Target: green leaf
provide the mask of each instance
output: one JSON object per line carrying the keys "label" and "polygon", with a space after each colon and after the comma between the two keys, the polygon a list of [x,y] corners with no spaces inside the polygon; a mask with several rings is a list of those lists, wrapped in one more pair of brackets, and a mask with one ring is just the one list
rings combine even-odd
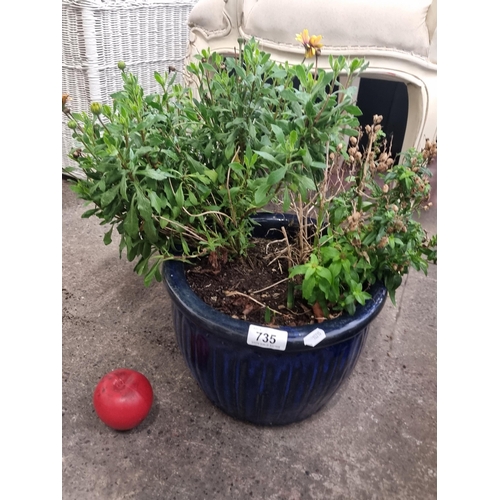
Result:
{"label": "green leaf", "polygon": [[286,186],[284,190],[283,201],[283,211],[286,212],[289,210],[291,204],[291,200],[288,188]]}
{"label": "green leaf", "polygon": [[109,245],[112,241],[111,237],[113,229],[113,227],[111,227],[111,229],[107,232],[105,234],[103,240],[105,245]]}
{"label": "green leaf", "polygon": [[268,188],[267,184],[263,184],[256,190],[254,198],[255,200],[255,204],[260,207],[261,206],[265,205],[267,202],[268,195],[267,194]]}
{"label": "green leaf", "polygon": [[174,152],[175,151],[162,149],[161,152],[162,153],[163,153],[168,157],[174,161],[177,162],[179,161],[179,156]]}
{"label": "green leaf", "polygon": [[390,299],[393,305],[396,306],[395,290],[391,289],[388,289],[388,294],[389,292]]}
{"label": "green leaf", "polygon": [[350,273],[351,262],[347,259],[343,259],[340,261],[342,266],[343,267],[346,274],[347,275],[351,274]]}
{"label": "green leaf", "polygon": [[302,86],[306,86],[307,81],[307,77],[306,72],[302,64],[300,64],[295,66],[295,71],[298,78]]}
{"label": "green leaf", "polygon": [[128,235],[132,237],[136,237],[139,229],[138,219],[135,202],[135,195],[131,203],[130,208],[125,218],[124,223],[124,230]]}
{"label": "green leaf", "polygon": [[226,147],[224,153],[227,160],[232,159],[234,155],[235,148],[234,143],[228,143]]}
{"label": "green leaf", "polygon": [[312,167],[321,169],[325,169],[326,168],[326,164],[327,163],[323,162],[312,161],[310,165]]}
{"label": "green leaf", "polygon": [[363,291],[359,292],[357,291],[353,293],[356,299],[361,305],[365,305],[366,301],[367,299],[368,301],[371,297],[372,296],[368,293]]}
{"label": "green leaf", "polygon": [[362,115],[362,111],[361,110],[358,106],[352,105],[348,105],[343,109],[349,113],[355,116],[359,116]]}
{"label": "green leaf", "polygon": [[165,200],[163,200],[157,195],[155,191],[149,191],[149,196],[152,208],[154,209],[157,214],[161,214],[162,210],[166,205]]}
{"label": "green leaf", "polygon": [[143,175],[149,178],[156,180],[164,180],[168,178],[175,178],[175,176],[168,172],[167,172],[160,170],[151,169],[147,169],[145,170],[137,170],[136,173],[138,175]]}
{"label": "green leaf", "polygon": [[335,278],[340,274],[342,267],[340,260],[338,260],[334,262],[329,266],[329,269],[333,277],[334,278]]}
{"label": "green leaf", "polygon": [[201,163],[188,154],[185,155],[185,156],[192,167],[195,171],[201,174],[202,173],[206,173],[203,171],[207,168]]}
{"label": "green leaf", "polygon": [[182,184],[181,184],[175,194],[175,200],[177,204],[177,205],[181,210],[184,205],[184,197],[182,188]]}
{"label": "green leaf", "polygon": [[[197,179],[202,182],[206,186],[211,184],[212,182],[210,178],[205,175],[195,173],[188,176],[189,177]],[[217,180],[217,173],[215,172],[214,171],[216,178]]]}
{"label": "green leaf", "polygon": [[282,163],[281,163],[273,156],[269,153],[262,151],[256,151],[256,154],[267,160],[280,166],[282,166]]}
{"label": "green leaf", "polygon": [[307,116],[311,119],[315,117],[316,115],[316,110],[312,101],[312,99],[311,99],[306,103],[305,108],[305,112]]}
{"label": "green leaf", "polygon": [[138,250],[138,245],[136,244],[132,245],[128,245],[127,248],[127,260],[130,262],[132,262],[135,258],[137,256]]}
{"label": "green leaf", "polygon": [[135,154],[136,154],[137,157],[143,156],[148,153],[154,150],[154,148],[150,146],[143,146],[138,149]]}
{"label": "green leaf", "polygon": [[134,273],[135,271],[138,275],[142,275],[146,273],[148,269],[148,258],[140,258],[135,267],[134,268]]}
{"label": "green leaf", "polygon": [[149,219],[152,217],[152,213],[151,204],[147,197],[145,196],[140,187],[136,185],[137,202],[137,206],[140,214],[143,219]]}
{"label": "green leaf", "polygon": [[275,124],[271,124],[271,127],[273,131],[276,136],[278,143],[284,145],[285,143],[285,139],[283,131],[279,126]]}
{"label": "green leaf", "polygon": [[291,278],[297,275],[304,274],[307,270],[309,266],[302,264],[303,265],[299,265],[295,266],[289,270],[289,277]]}
{"label": "green leaf", "polygon": [[312,299],[314,290],[316,286],[316,281],[313,279],[304,279],[304,280],[302,284],[302,294],[303,298],[309,301]]}
{"label": "green leaf", "polygon": [[276,65],[273,69],[272,74],[271,76],[276,79],[279,80],[281,80],[287,76],[287,73],[285,69],[280,68],[277,66]]}
{"label": "green leaf", "polygon": [[304,165],[307,167],[311,166],[312,161],[313,161],[310,153],[307,147],[308,146],[304,146],[304,150],[303,159]]}
{"label": "green leaf", "polygon": [[356,311],[356,307],[354,302],[351,302],[347,303],[347,299],[353,299],[352,296],[348,296],[346,300],[346,309],[348,313],[348,314],[352,316]]}
{"label": "green leaf", "polygon": [[181,234],[180,239],[183,250],[183,251],[187,256],[190,252],[190,250],[188,245],[185,239],[185,238],[181,237],[183,236]]}
{"label": "green leaf", "polygon": [[340,252],[336,249],[331,246],[323,246],[321,249],[321,255],[324,261],[338,261],[340,258]]}
{"label": "green leaf", "polygon": [[212,182],[212,183],[216,183],[218,179],[218,175],[216,171],[211,169],[205,168],[203,172]]}
{"label": "green leaf", "polygon": [[271,172],[268,177],[266,182],[267,186],[272,186],[276,184],[282,180],[286,174],[288,168],[289,167],[285,166]]}
{"label": "green leaf", "polygon": [[189,201],[190,201],[192,205],[196,206],[198,203],[198,201],[196,197],[193,192],[190,191],[188,194]]}
{"label": "green leaf", "polygon": [[165,81],[163,77],[157,72],[155,70],[154,75],[154,77],[157,82],[163,87],[165,86]]}
{"label": "green leaf", "polygon": [[247,78],[246,77],[246,74],[242,67],[238,65],[235,65],[234,68],[235,73],[236,71],[237,76],[243,79]]}
{"label": "green leaf", "polygon": [[217,71],[215,67],[208,63],[202,62],[202,66],[205,71],[208,71],[213,73],[217,73]]}
{"label": "green leaf", "polygon": [[309,280],[315,275],[316,269],[315,267],[309,265],[306,271],[304,279],[307,280]]}
{"label": "green leaf", "polygon": [[148,239],[151,243],[155,243],[158,239],[158,234],[155,227],[154,220],[151,218],[144,220],[144,232],[145,232]]}
{"label": "green leaf", "polygon": [[342,133],[348,136],[356,137],[357,138],[359,134],[359,131],[354,129],[345,129],[341,131],[343,132]]}
{"label": "green leaf", "polygon": [[101,201],[101,207],[105,207],[111,204],[117,195],[120,187],[120,184],[116,184],[116,185],[107,191],[106,191],[102,194]]}
{"label": "green leaf", "polygon": [[99,211],[98,207],[84,212],[81,216],[81,218],[88,218],[90,217]]}
{"label": "green leaf", "polygon": [[287,88],[280,92],[279,96],[282,99],[293,102],[298,102],[299,100],[293,90]]}
{"label": "green leaf", "polygon": [[333,281],[333,278],[331,273],[329,269],[321,266],[318,266],[316,269],[317,274],[326,280],[330,285]]}
{"label": "green leaf", "polygon": [[300,182],[300,186],[306,190],[315,191],[316,191],[316,184],[315,186],[314,180],[309,177],[305,176],[298,176],[299,182]]}
{"label": "green leaf", "polygon": [[120,186],[119,191],[120,189],[120,194],[123,200],[128,201],[127,188],[128,185],[127,180],[127,175],[125,171],[123,171],[123,174],[120,182]]}
{"label": "green leaf", "polygon": [[145,285],[148,286],[150,285],[158,270],[161,263],[161,260],[158,259],[148,272],[145,277],[144,280]]}

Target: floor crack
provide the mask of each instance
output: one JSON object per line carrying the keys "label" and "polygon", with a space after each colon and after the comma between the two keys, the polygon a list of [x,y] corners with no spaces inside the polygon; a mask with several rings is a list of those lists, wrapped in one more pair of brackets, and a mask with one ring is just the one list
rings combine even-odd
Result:
{"label": "floor crack", "polygon": [[393,345],[393,341],[395,336],[399,319],[401,314],[402,304],[405,292],[406,286],[409,276],[407,273],[403,278],[402,287],[402,292],[400,297],[397,302],[397,310],[393,329],[390,336],[389,341],[389,348],[388,355],[391,356],[392,349]]}

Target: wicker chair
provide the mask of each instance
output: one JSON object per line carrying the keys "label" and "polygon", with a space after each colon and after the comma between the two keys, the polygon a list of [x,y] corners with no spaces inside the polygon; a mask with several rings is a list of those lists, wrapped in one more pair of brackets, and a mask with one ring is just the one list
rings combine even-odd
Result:
{"label": "wicker chair", "polygon": [[[174,66],[180,73],[184,66],[188,42],[188,29],[187,22],[190,11],[198,0],[62,0],[62,91],[70,94],[72,111],[88,111],[91,102],[110,103],[109,95],[122,87],[122,81],[116,62],[124,60],[130,70],[137,74],[146,93],[158,92],[159,87],[154,77],[154,72],[165,73],[169,66]],[[76,146],[63,119],[62,136],[62,166],[76,166],[68,157],[70,149]],[[76,170],[73,175],[78,176],[80,171]]]}
{"label": "wicker chair", "polygon": [[408,115],[402,149],[422,146],[427,138],[433,140],[437,136],[437,0],[383,0],[376,2],[369,0],[316,0],[312,3],[301,0],[200,0],[189,16],[190,36],[190,57],[208,47],[212,50],[230,55],[238,48],[238,38],[255,37],[274,60],[296,64],[301,63],[304,53],[303,48],[295,39],[296,34],[307,28],[310,34],[323,35],[324,46],[319,61],[319,67],[329,68],[328,56],[364,57],[371,64],[363,76],[367,78],[402,82],[406,85],[408,96]]}

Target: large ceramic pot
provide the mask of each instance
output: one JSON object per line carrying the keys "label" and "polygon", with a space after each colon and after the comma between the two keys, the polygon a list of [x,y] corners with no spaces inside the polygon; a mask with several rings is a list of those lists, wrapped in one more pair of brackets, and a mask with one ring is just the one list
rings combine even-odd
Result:
{"label": "large ceramic pot", "polygon": [[[270,329],[241,320],[234,319],[215,310],[206,304],[191,290],[185,278],[184,264],[168,260],[163,267],[164,282],[172,300],[172,312],[176,338],[188,367],[201,388],[212,403],[233,417],[256,424],[281,425],[300,421],[314,414],[329,401],[352,372],[365,342],[370,324],[383,308],[388,293],[383,285],[375,284],[370,291],[372,298],[363,306],[359,306],[353,316],[346,315],[315,325]],[[291,225],[291,218],[274,215],[260,218],[259,236],[268,235],[268,229]]]}

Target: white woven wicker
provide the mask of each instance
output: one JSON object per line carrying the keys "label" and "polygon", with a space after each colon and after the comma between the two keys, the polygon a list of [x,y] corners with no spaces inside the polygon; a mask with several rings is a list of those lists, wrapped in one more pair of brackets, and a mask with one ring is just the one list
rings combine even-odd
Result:
{"label": "white woven wicker", "polygon": [[[62,0],[62,92],[70,94],[72,112],[88,111],[91,102],[110,103],[109,95],[123,87],[117,64],[121,59],[137,76],[146,93],[158,92],[160,88],[154,77],[154,72],[165,73],[169,66],[174,66],[180,74],[184,66],[188,43],[188,31],[187,20],[191,10],[198,0]],[[70,149],[76,146],[63,115],[62,138],[62,168],[77,165],[67,157]],[[76,170],[73,175],[80,176],[80,172]]]}

